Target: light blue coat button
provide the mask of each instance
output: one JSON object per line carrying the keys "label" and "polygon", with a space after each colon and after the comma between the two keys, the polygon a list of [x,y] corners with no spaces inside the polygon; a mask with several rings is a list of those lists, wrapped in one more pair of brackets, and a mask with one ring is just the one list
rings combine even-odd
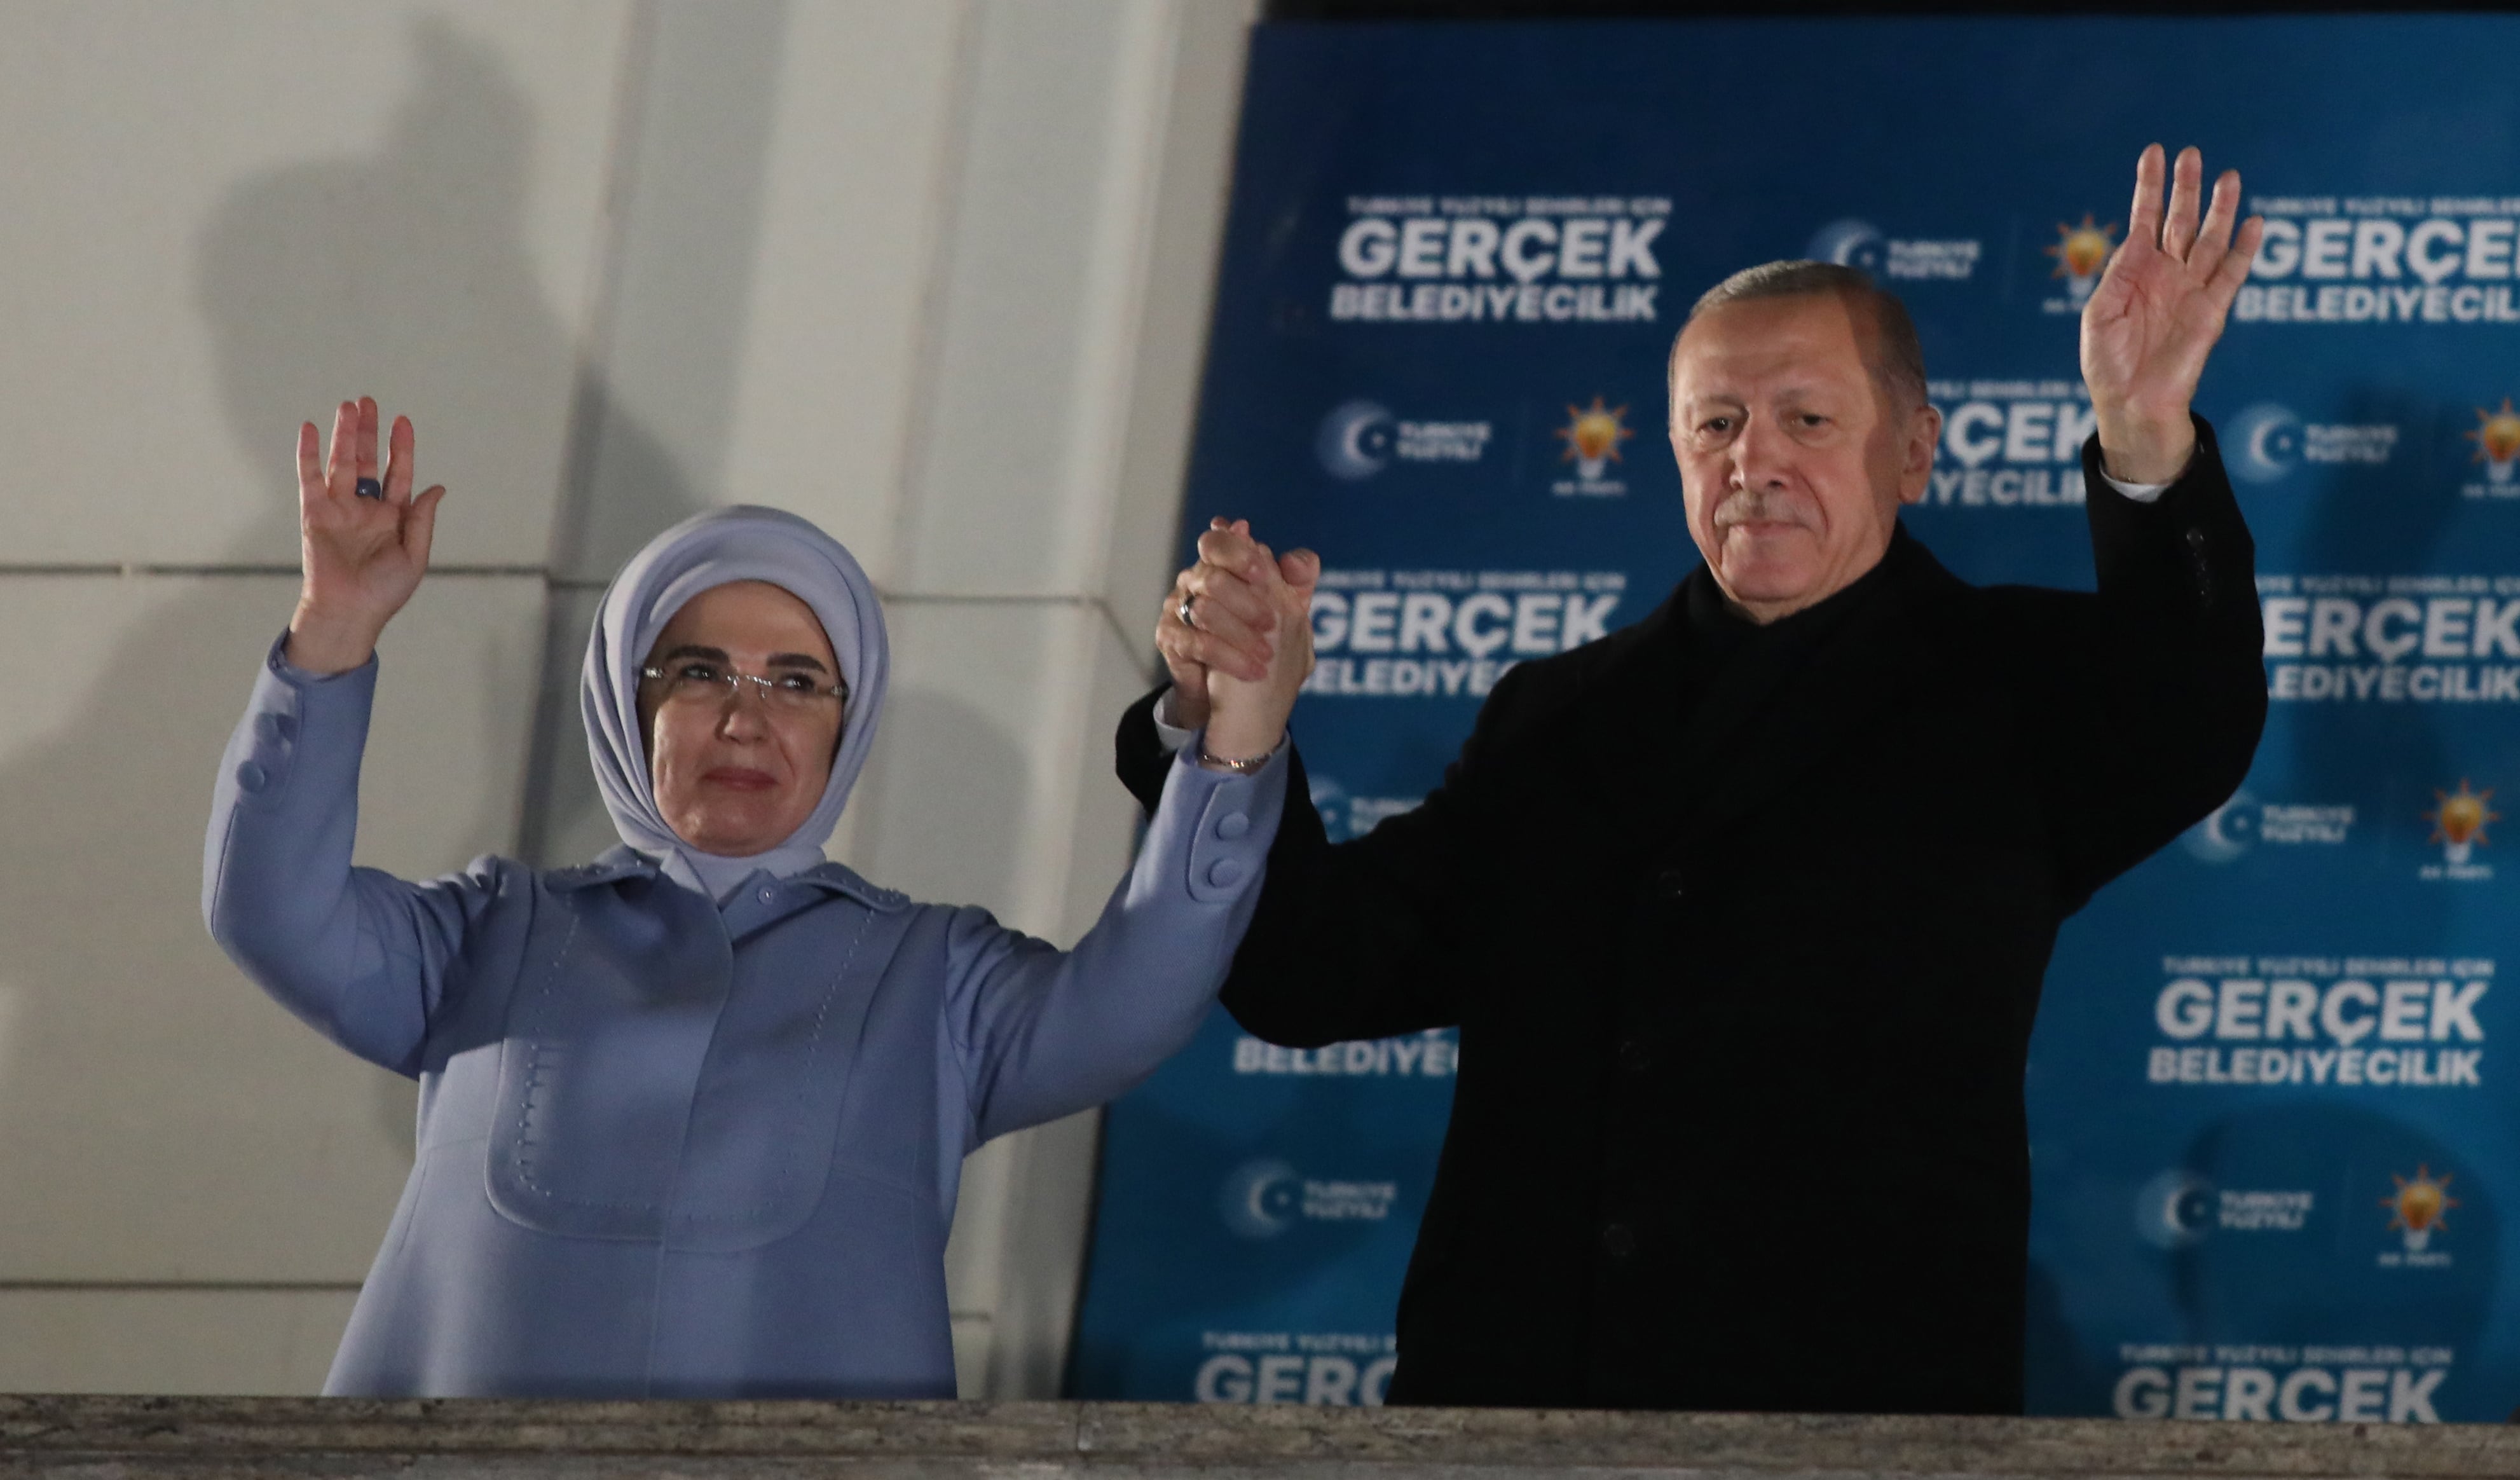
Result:
{"label": "light blue coat button", "polygon": [[1215,832],[1219,838],[1227,840],[1238,839],[1248,832],[1250,826],[1248,815],[1237,813],[1224,816],[1216,823]]}
{"label": "light blue coat button", "polygon": [[259,794],[268,784],[269,777],[265,769],[255,761],[248,759],[240,764],[235,774],[239,788],[248,794]]}
{"label": "light blue coat button", "polygon": [[1238,883],[1244,875],[1243,865],[1237,860],[1227,859],[1213,863],[1207,874],[1208,882],[1215,887],[1228,888]]}
{"label": "light blue coat button", "polygon": [[259,735],[266,742],[276,744],[286,743],[293,738],[293,724],[289,716],[274,712],[265,712],[257,717],[256,728]]}

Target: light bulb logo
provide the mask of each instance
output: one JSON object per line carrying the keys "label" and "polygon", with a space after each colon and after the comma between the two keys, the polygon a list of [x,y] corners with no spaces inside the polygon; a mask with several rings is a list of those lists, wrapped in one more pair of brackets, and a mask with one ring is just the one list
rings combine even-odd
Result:
{"label": "light bulb logo", "polygon": [[2434,1231],[2449,1232],[2442,1218],[2449,1209],[2460,1206],[2460,1200],[2448,1195],[2447,1188],[2453,1179],[2447,1175],[2439,1179],[2430,1178],[2428,1165],[2419,1165],[2417,1175],[2411,1180],[2391,1174],[2398,1190],[2378,1202],[2391,1213],[2390,1230],[2403,1232],[2405,1247],[2409,1252],[2424,1251]]}
{"label": "light bulb logo", "polygon": [[1623,461],[1618,444],[1636,434],[1622,421],[1629,407],[1606,408],[1603,398],[1597,394],[1589,408],[1567,407],[1570,422],[1554,433],[1568,444],[1561,460],[1575,463],[1580,476],[1587,481],[1600,479],[1608,462]]}
{"label": "light bulb logo", "polygon": [[2079,306],[2088,300],[2116,245],[2117,225],[2099,226],[2088,211],[2078,226],[2057,223],[2058,241],[2044,249],[2057,264],[2051,276],[2066,280],[2070,301]]}
{"label": "light bulb logo", "polygon": [[2507,485],[2513,479],[2515,460],[2520,458],[2520,413],[2515,413],[2511,397],[2505,396],[2498,411],[2490,413],[2481,407],[2476,409],[2479,425],[2463,435],[2478,444],[2476,461],[2486,464],[2489,482]]}
{"label": "light bulb logo", "polygon": [[2473,791],[2466,778],[2461,780],[2457,791],[2447,793],[2435,788],[2436,808],[2423,817],[2435,826],[2431,840],[2444,844],[2446,861],[2454,866],[2468,863],[2473,846],[2490,843],[2486,830],[2487,825],[2501,820],[2488,805],[2495,788]]}

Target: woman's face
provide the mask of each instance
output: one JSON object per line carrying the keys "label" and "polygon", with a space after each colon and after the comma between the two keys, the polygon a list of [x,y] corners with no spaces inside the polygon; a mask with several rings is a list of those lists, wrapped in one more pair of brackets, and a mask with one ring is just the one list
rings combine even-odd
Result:
{"label": "woman's face", "polygon": [[[640,680],[639,702],[657,808],[679,838],[701,851],[734,858],[758,854],[782,844],[815,811],[827,785],[842,724],[843,702],[838,696],[806,696],[805,690],[831,690],[841,681],[835,658],[823,627],[803,601],[776,585],[748,580],[710,588],[685,604],[659,635],[644,666],[663,673]],[[729,687],[708,677],[733,672],[770,679],[791,692],[776,697],[751,681]]]}

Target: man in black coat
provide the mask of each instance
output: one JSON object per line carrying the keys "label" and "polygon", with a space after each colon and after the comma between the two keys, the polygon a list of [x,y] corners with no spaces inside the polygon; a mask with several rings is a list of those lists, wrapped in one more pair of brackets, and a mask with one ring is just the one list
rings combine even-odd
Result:
{"label": "man in black coat", "polygon": [[[2200,221],[2201,159],[2182,154],[2165,214],[2161,151],[2143,155],[2129,236],[2084,315],[2082,360],[2099,428],[2084,455],[2098,594],[1963,584],[1898,526],[1897,508],[1923,495],[1940,428],[1905,311],[1857,273],[1818,263],[1770,264],[1728,279],[1694,309],[1672,353],[1672,435],[1701,566],[1651,615],[1596,643],[1508,671],[1437,791],[1358,840],[1330,845],[1296,772],[1258,910],[1223,996],[1247,1031],[1294,1047],[1459,1025],[1462,1054],[1451,1125],[1400,1304],[1392,1403],[2017,1413],[2030,1180],[2021,1086],[2027,1043],[2057,925],[2101,887],[2219,804],[2243,778],[2266,714],[2251,545],[2210,435],[2188,403],[2259,238],[2227,172]],[[1221,520],[1174,590],[1158,636],[1176,683],[1133,707],[1119,731],[1122,778],[1152,804],[1170,742],[1195,739],[1209,685],[1253,680],[1281,645],[1308,643],[1309,554],[1278,558]]]}

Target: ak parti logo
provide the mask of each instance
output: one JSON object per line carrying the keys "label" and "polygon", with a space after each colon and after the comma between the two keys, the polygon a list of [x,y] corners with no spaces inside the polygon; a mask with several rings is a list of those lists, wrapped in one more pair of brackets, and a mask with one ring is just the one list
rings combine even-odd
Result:
{"label": "ak parti logo", "polygon": [[1590,481],[1601,478],[1608,463],[1623,461],[1618,446],[1636,433],[1623,423],[1629,406],[1607,407],[1602,396],[1596,395],[1587,409],[1568,404],[1568,425],[1556,429],[1555,435],[1567,443],[1561,461],[1575,463],[1579,476]]}
{"label": "ak parti logo", "polygon": [[2474,461],[2485,466],[2489,484],[2505,485],[2512,483],[2516,459],[2520,461],[2520,413],[2515,413],[2511,396],[2504,396],[2498,410],[2491,412],[2482,407],[2475,408],[2478,426],[2463,435],[2477,445]]}
{"label": "ak parti logo", "polygon": [[2435,791],[2436,807],[2422,816],[2435,827],[2430,840],[2443,845],[2446,863],[2455,866],[2469,864],[2473,848],[2491,842],[2486,827],[2501,818],[2488,806],[2496,788],[2475,791],[2463,777],[2455,792]]}
{"label": "ak parti logo", "polygon": [[2051,277],[2066,282],[2067,295],[2060,305],[2051,299],[2049,308],[2077,312],[2087,303],[2115,248],[2120,225],[2099,225],[2092,213],[2086,212],[2078,226],[2057,222],[2058,240],[2043,250],[2056,261]]}
{"label": "ak parti logo", "polygon": [[2419,1165],[2415,1178],[2409,1179],[2390,1174],[2397,1189],[2379,1201],[2390,1214],[2389,1230],[2402,1233],[2405,1249],[2408,1254],[2425,1252],[2435,1232],[2449,1232],[2443,1216],[2461,1202],[2447,1191],[2452,1176],[2431,1177],[2428,1165]]}
{"label": "ak parti logo", "polygon": [[1611,464],[1624,464],[1620,445],[1636,434],[1625,423],[1629,405],[1611,406],[1598,393],[1588,406],[1566,404],[1567,420],[1553,434],[1565,444],[1560,463],[1573,465],[1573,477],[1557,476],[1549,485],[1553,496],[1613,497],[1628,493],[1628,485],[1623,476],[1612,472]]}

